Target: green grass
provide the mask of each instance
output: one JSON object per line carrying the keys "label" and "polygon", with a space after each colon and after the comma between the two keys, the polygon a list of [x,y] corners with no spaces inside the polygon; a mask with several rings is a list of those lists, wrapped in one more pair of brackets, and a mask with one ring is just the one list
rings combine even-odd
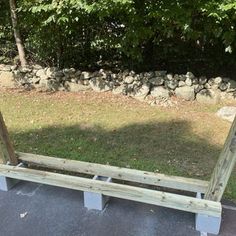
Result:
{"label": "green grass", "polygon": [[[61,93],[49,94],[33,92],[5,91],[0,91],[0,108],[3,114],[16,150],[24,152],[29,152],[91,162],[134,168],[144,170],[204,179],[209,179],[229,129],[230,124],[215,117],[215,111],[222,105],[212,106],[205,106],[194,103],[179,104],[177,108],[166,109],[158,107],[151,107],[146,104],[128,98],[116,96],[109,94],[101,94],[89,92],[79,94]],[[225,194],[225,198],[236,200],[236,175],[234,171]]]}

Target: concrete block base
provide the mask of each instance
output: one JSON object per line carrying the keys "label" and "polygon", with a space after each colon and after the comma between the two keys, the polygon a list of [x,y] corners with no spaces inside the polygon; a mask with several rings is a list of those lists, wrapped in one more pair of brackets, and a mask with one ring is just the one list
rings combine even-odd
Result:
{"label": "concrete block base", "polygon": [[[221,221],[221,217],[215,217],[202,214],[196,214],[195,219],[195,224],[196,230],[200,231],[201,232],[213,234],[218,235],[220,230]],[[201,198],[201,194],[198,193],[197,196],[197,198]]]}
{"label": "concrete block base", "polygon": [[[103,210],[109,199],[109,196],[105,196],[101,194],[97,193],[89,192],[84,192],[84,206],[89,209],[102,210]],[[108,177],[96,176],[93,177],[94,180],[98,180],[108,182],[112,182],[112,179]]]}
{"label": "concrete block base", "polygon": [[19,182],[19,180],[10,178],[4,176],[0,176],[0,190],[4,191],[8,191],[15,185]]}
{"label": "concrete block base", "polygon": [[195,223],[196,230],[201,231],[199,232],[204,232],[217,235],[219,234],[221,222],[221,217],[216,217],[200,214],[196,214]]}

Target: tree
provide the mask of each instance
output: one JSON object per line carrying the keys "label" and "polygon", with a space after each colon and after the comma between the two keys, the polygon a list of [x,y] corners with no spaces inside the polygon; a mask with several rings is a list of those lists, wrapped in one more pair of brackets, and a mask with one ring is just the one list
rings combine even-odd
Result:
{"label": "tree", "polygon": [[28,64],[27,63],[25,55],[25,52],[23,44],[21,37],[20,32],[18,25],[18,21],[16,11],[16,1],[14,0],[9,0],[10,9],[11,13],[11,17],[13,29],[15,40],[19,56],[19,59],[22,67],[24,67]]}

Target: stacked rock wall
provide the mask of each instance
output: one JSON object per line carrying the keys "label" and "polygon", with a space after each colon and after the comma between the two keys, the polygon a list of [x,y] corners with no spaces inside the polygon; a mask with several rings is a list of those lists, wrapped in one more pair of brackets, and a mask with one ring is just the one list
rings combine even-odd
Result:
{"label": "stacked rock wall", "polygon": [[102,92],[111,91],[115,94],[121,94],[130,96],[142,100],[150,101],[150,103],[160,103],[160,101],[167,101],[172,95],[188,101],[196,100],[200,102],[212,103],[216,103],[223,99],[234,99],[236,96],[236,81],[223,77],[207,78],[203,76],[199,77],[194,76],[190,71],[185,74],[172,74],[165,71],[155,71],[139,73],[127,70],[116,73],[109,71],[101,70],[93,72],[86,71],[82,71],[72,68],[59,70],[58,68],[52,67],[43,68],[38,65],[26,68],[16,68],[16,66],[0,65],[0,87],[1,85],[1,81],[5,81],[7,77],[12,76],[16,85],[22,86],[28,89],[39,89],[47,91],[67,91],[76,92],[89,90],[93,90],[97,92]]}

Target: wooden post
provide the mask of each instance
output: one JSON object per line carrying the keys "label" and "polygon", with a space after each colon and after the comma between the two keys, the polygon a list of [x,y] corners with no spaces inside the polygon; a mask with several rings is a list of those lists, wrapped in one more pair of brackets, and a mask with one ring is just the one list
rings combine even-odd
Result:
{"label": "wooden post", "polygon": [[13,165],[17,165],[18,163],[18,159],[14,151],[12,143],[10,141],[8,132],[1,113],[0,111],[0,161],[4,164],[6,164],[9,160],[9,163]]}
{"label": "wooden post", "polygon": [[219,202],[221,199],[225,190],[226,186],[236,162],[236,117],[235,117],[227,138],[224,145],[223,150],[222,150],[210,180],[208,188],[205,194],[205,199]]}

